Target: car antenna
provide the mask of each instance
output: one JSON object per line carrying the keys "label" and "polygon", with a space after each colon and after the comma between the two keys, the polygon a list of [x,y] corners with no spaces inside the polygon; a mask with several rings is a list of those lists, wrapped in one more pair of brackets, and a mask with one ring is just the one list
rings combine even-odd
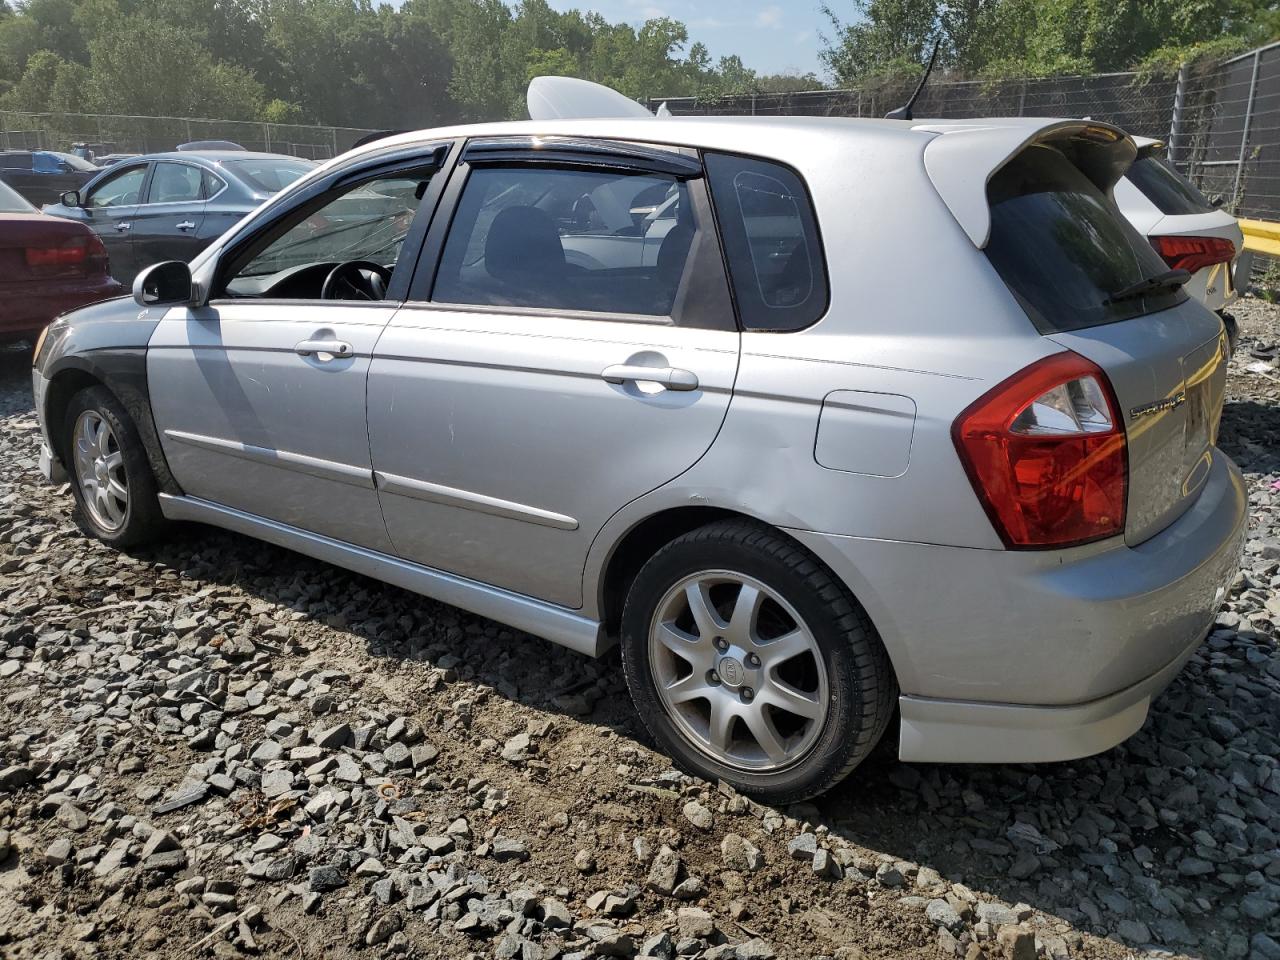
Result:
{"label": "car antenna", "polygon": [[941,41],[940,36],[935,42],[934,46],[924,72],[913,94],[905,105],[891,111],[885,115],[885,119],[909,121],[913,119],[912,109],[923,90],[932,71],[939,49]]}

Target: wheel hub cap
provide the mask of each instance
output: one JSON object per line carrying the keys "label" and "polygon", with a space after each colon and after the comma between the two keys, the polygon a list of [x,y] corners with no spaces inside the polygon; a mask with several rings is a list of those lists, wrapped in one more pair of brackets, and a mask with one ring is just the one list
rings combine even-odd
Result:
{"label": "wheel hub cap", "polygon": [[124,525],[128,510],[128,488],[120,445],[109,424],[96,410],[85,410],[77,419],[73,432],[76,473],[84,505],[94,521],[106,530],[115,531]]}
{"label": "wheel hub cap", "polygon": [[743,770],[761,771],[781,769],[799,762],[813,747],[822,730],[828,708],[828,684],[821,652],[809,628],[781,595],[756,579],[729,571],[708,571],[687,577],[673,586],[660,603],[651,624],[649,646],[650,664],[662,705],[682,735],[696,748],[721,763]]}

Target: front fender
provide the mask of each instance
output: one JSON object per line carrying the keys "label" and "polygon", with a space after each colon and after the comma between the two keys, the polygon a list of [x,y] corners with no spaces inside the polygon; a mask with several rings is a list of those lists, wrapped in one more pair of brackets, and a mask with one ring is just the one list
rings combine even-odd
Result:
{"label": "front fender", "polygon": [[51,326],[36,362],[33,377],[37,412],[49,449],[64,467],[68,461],[62,427],[68,403],[79,390],[98,382],[111,391],[121,402],[137,428],[160,491],[180,496],[182,491],[174,479],[161,450],[150,405],[146,366],[147,344],[165,309],[140,309],[132,299],[116,299],[65,314]]}

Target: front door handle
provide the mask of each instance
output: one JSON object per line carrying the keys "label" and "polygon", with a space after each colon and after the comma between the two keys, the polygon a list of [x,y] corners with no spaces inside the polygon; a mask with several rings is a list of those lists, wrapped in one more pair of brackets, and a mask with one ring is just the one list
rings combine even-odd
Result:
{"label": "front door handle", "polygon": [[115,225],[115,229],[119,232],[124,232],[128,231],[131,227],[131,223],[127,222],[117,222]]}
{"label": "front door handle", "polygon": [[[294,349],[299,356],[308,357],[315,355],[316,359],[325,362],[330,359],[352,356],[353,350],[351,343],[338,340],[318,340],[304,340],[297,343]],[[326,358],[319,355],[330,355]]]}
{"label": "front door handle", "polygon": [[187,220],[176,224],[177,229],[185,231],[194,229],[196,225],[193,221]]}
{"label": "front door handle", "polygon": [[667,367],[653,367],[629,364],[617,364],[605,368],[600,376],[608,382],[618,384],[626,382],[654,382],[671,391],[695,391],[699,385],[698,377],[691,371],[679,368]]}

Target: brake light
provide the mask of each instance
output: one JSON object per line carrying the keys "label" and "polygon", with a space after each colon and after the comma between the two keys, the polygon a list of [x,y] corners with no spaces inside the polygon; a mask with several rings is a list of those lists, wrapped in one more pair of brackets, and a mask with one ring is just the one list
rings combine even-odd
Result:
{"label": "brake light", "polygon": [[83,267],[87,270],[98,266],[105,272],[107,268],[108,256],[105,247],[97,234],[91,233],[86,236],[75,236],[56,246],[42,247],[26,247],[25,252],[25,259],[28,266],[38,272],[58,272],[60,268],[75,267]]}
{"label": "brake light", "polygon": [[1150,237],[1152,244],[1171,269],[1184,269],[1193,273],[1204,267],[1220,263],[1228,263],[1234,258],[1236,251],[1232,241],[1225,238],[1209,236],[1192,236],[1163,235]]}
{"label": "brake light", "polygon": [[1128,471],[1125,429],[1109,381],[1101,368],[1070,350],[1038,361],[995,387],[968,407],[953,424],[953,440],[977,495],[1006,546],[1011,549],[1039,549],[1075,545],[1116,535],[1124,530]]}

